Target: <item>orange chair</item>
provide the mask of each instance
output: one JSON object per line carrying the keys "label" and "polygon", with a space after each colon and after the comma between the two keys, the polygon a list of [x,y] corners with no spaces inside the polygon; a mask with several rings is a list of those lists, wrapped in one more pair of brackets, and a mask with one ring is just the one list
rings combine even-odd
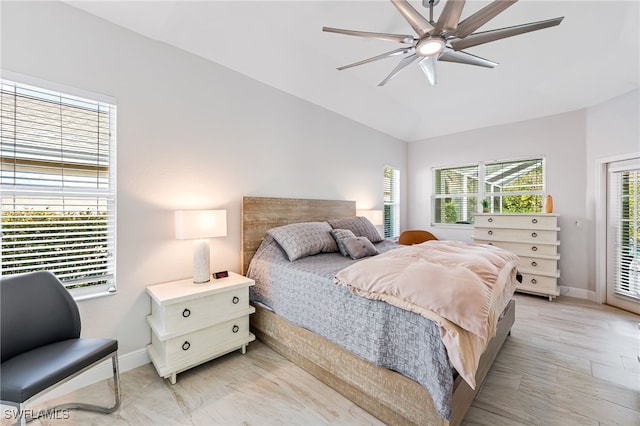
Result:
{"label": "orange chair", "polygon": [[425,230],[406,230],[401,233],[398,239],[398,244],[407,245],[419,244],[420,243],[431,240],[435,240],[439,239],[431,233]]}

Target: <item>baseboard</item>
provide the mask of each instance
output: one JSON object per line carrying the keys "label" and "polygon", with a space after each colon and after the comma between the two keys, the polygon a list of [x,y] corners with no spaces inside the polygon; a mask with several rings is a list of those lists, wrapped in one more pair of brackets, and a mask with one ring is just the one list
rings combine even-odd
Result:
{"label": "baseboard", "polygon": [[[79,376],[65,383],[34,400],[32,405],[37,405],[43,402],[66,394],[90,385],[113,377],[112,368],[112,361],[110,359],[85,372]],[[147,354],[146,347],[132,352],[118,356],[118,364],[120,373],[122,373],[146,364],[151,362]]]}
{"label": "baseboard", "polygon": [[596,292],[594,291],[583,289],[565,286],[559,286],[560,295],[584,299],[594,302],[599,304]]}

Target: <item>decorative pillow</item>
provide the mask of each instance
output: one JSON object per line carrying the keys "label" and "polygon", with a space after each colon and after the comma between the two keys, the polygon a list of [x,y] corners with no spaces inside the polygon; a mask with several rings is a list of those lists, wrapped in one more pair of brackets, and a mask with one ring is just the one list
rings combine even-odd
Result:
{"label": "decorative pillow", "polygon": [[325,222],[302,222],[281,226],[268,230],[267,234],[274,238],[286,253],[290,261],[293,261],[308,256],[324,252],[334,252],[338,251],[336,242],[330,233],[331,229],[330,225]]}
{"label": "decorative pillow", "polygon": [[378,254],[377,250],[371,242],[367,238],[363,237],[352,237],[343,239],[342,241],[349,256],[353,259],[359,259],[364,257],[371,256]]}
{"label": "decorative pillow", "polygon": [[346,238],[352,238],[356,236],[351,230],[345,229],[332,229],[330,232],[337,244],[339,250],[344,257],[349,256],[349,255],[344,245],[343,240]]}
{"label": "decorative pillow", "polygon": [[383,240],[375,226],[365,217],[361,216],[352,217],[333,219],[328,221],[332,228],[337,229],[350,229],[357,237],[366,237],[371,243],[379,242]]}

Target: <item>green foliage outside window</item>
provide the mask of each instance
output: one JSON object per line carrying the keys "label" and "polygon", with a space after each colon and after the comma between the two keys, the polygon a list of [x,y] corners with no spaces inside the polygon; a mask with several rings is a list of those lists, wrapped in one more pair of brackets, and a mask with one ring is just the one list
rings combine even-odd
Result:
{"label": "green foliage outside window", "polygon": [[[11,264],[17,273],[32,272],[46,268],[59,276],[62,282],[85,281],[93,277],[101,276],[107,269],[109,254],[107,243],[107,213],[97,213],[93,211],[63,212],[27,210],[23,211],[2,211],[2,264],[6,265]],[[105,281],[92,281],[91,284],[66,285],[70,288],[106,283]],[[73,259],[72,265],[68,260]]]}
{"label": "green foliage outside window", "polygon": [[445,203],[444,208],[445,206],[445,223],[456,223],[458,219],[457,213],[453,202],[450,201]]}

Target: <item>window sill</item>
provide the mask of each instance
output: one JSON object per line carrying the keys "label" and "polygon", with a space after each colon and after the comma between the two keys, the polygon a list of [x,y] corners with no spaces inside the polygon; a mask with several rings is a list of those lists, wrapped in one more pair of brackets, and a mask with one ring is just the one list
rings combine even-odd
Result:
{"label": "window sill", "polygon": [[434,228],[446,229],[473,230],[475,225],[471,224],[443,224],[433,223],[430,225]]}
{"label": "window sill", "polygon": [[76,302],[103,297],[116,295],[117,291],[114,286],[110,286],[113,290],[109,291],[109,286],[95,286],[97,287],[70,289],[69,291],[72,296]]}

